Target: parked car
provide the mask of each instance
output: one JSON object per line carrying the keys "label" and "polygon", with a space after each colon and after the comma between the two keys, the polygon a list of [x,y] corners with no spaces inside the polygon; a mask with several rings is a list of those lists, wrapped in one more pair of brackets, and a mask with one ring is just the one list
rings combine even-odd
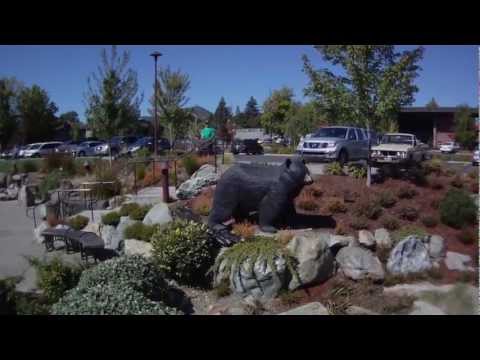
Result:
{"label": "parked car", "polygon": [[81,143],[85,141],[86,140],[71,140],[64,142],[64,143],[56,148],[56,152],[58,153],[65,154],[69,153],[68,154],[72,152],[73,147],[80,145]]}
{"label": "parked car", "polygon": [[440,147],[440,151],[443,153],[453,153],[459,150],[460,149],[460,145],[458,143],[454,142],[448,142],[446,143],[441,145]]}
{"label": "parked car", "polygon": [[23,146],[19,148],[19,150],[17,154],[17,158],[23,158],[24,156],[25,151],[29,149],[33,146],[35,146],[39,143],[31,143],[33,144],[28,144]]}
{"label": "parked car", "polygon": [[376,137],[374,132],[369,133],[366,129],[344,126],[332,126],[321,128],[314,133],[307,137],[302,137],[296,149],[297,153],[305,157],[310,157],[324,160],[337,161],[344,164],[352,160],[358,160],[367,159],[368,155],[368,142],[370,137],[374,144]]}
{"label": "parked car", "polygon": [[27,158],[31,158],[47,156],[47,155],[55,153],[56,148],[63,144],[61,143],[63,142],[43,142],[45,143],[40,143],[34,144],[27,149],[23,152],[23,157]]}
{"label": "parked car", "polygon": [[126,152],[129,146],[136,142],[139,138],[136,136],[114,136],[108,141],[102,142],[102,144],[97,147],[96,151],[98,155],[106,156],[110,156],[110,146],[111,148],[111,152],[112,156],[116,156],[122,152]]}
{"label": "parked car", "polygon": [[[155,151],[154,150],[154,141],[153,137],[144,137],[139,139],[128,147],[126,151],[127,155],[131,156],[137,152],[142,149],[147,149],[151,152]],[[158,138],[157,141],[157,147],[158,151],[169,150],[170,148],[170,143],[168,139],[164,138]]]}
{"label": "parked car", "polygon": [[374,166],[380,166],[383,164],[410,164],[413,162],[420,162],[426,160],[428,157],[428,146],[417,139],[415,135],[406,133],[388,133],[383,135],[380,141],[380,144],[371,148],[371,159]]}
{"label": "parked car", "polygon": [[87,156],[97,156],[96,148],[104,143],[100,141],[86,141],[76,146],[72,146],[72,148],[71,152],[74,157],[76,156],[80,157]]}
{"label": "parked car", "polygon": [[262,154],[265,152],[264,151],[263,147],[259,144],[258,139],[245,139],[243,140],[234,140],[231,145],[231,151],[234,155],[242,153],[244,153],[248,155],[252,154],[254,155],[258,154]]}
{"label": "parked car", "polygon": [[478,147],[473,153],[472,161],[472,165],[479,165],[480,161],[480,151]]}

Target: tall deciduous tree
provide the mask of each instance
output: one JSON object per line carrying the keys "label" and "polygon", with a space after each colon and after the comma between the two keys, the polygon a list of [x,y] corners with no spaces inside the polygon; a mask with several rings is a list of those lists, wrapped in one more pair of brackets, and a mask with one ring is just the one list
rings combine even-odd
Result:
{"label": "tall deciduous tree", "polygon": [[138,95],[138,85],[137,72],[128,66],[130,61],[130,53],[126,50],[119,56],[116,46],[112,46],[110,53],[104,48],[101,53],[101,66],[98,67],[98,73],[93,73],[88,79],[88,89],[85,97],[87,108],[86,113],[87,121],[93,130],[95,136],[106,139],[109,139],[115,135],[124,134],[128,133],[130,128],[139,120],[140,114],[140,106],[143,99],[143,95]]}
{"label": "tall deciduous tree", "polygon": [[472,112],[468,105],[459,105],[455,113],[455,138],[458,143],[464,147],[468,149],[472,149],[475,145],[478,139],[478,132],[475,126],[475,120],[472,116]]}
{"label": "tall deciduous tree", "polygon": [[58,124],[55,114],[58,110],[58,109],[55,103],[51,101],[47,93],[37,85],[34,85],[30,88],[23,88],[20,92],[18,100],[18,110],[21,123],[21,134],[24,143],[45,141],[51,138],[52,133]]}
{"label": "tall deciduous tree", "polygon": [[382,131],[391,128],[401,107],[411,105],[414,101],[414,95],[418,90],[414,82],[420,68],[418,64],[423,56],[424,50],[421,46],[410,51],[396,52],[393,45],[319,45],[315,47],[325,61],[342,68],[344,74],[335,74],[327,68],[315,70],[306,55],[303,55],[304,69],[310,81],[308,86],[305,90],[305,94],[314,98],[324,110],[330,119],[339,124],[351,124]]}
{"label": "tall deciduous tree", "polygon": [[18,95],[22,86],[15,78],[2,78],[0,81],[0,148],[4,148],[11,142],[18,127]]}
{"label": "tall deciduous tree", "polygon": [[273,91],[263,104],[263,113],[260,118],[260,122],[266,133],[272,134],[283,134],[287,119],[292,110],[294,103],[293,99],[294,95],[293,90],[287,87],[283,87],[281,89]]}
{"label": "tall deciduous tree", "polygon": [[305,104],[294,103],[287,115],[287,119],[284,128],[284,132],[292,141],[294,146],[299,142],[300,137],[312,132],[322,125],[326,125],[326,120],[319,110],[314,102],[309,102]]}
{"label": "tall deciduous tree", "polygon": [[[173,144],[174,140],[185,135],[188,131],[189,125],[193,118],[190,112],[184,108],[189,100],[186,95],[190,87],[190,80],[188,74],[184,74],[180,70],[172,71],[169,67],[159,69],[158,79],[157,100],[157,113],[160,124],[168,131],[169,141]],[[154,94],[150,101],[151,105],[149,111],[153,118],[155,111]]]}

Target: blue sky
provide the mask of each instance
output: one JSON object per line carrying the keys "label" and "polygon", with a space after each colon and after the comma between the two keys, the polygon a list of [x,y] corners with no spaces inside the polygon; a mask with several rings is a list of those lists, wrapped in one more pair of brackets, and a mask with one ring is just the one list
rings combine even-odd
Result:
{"label": "blue sky", "polygon": [[[260,105],[271,91],[285,85],[293,88],[298,100],[303,100],[303,89],[308,81],[302,70],[301,54],[307,54],[316,67],[326,67],[318,54],[311,46],[302,45],[256,46],[218,45],[192,45],[170,46],[159,45],[143,46],[119,46],[119,50],[129,50],[131,54],[131,67],[137,70],[140,88],[144,95],[142,114],[147,114],[148,100],[153,90],[153,61],[149,54],[156,49],[165,55],[159,59],[159,65],[169,65],[174,69],[180,69],[191,76],[191,88],[188,94],[190,106],[199,105],[213,111],[216,107],[221,96],[225,97],[227,103],[234,111],[237,104],[242,110],[250,96],[254,96]],[[88,75],[97,69],[100,62],[100,51],[103,46],[76,45],[68,46],[49,46],[37,45],[6,46],[0,46],[0,77],[14,76],[27,85],[37,84],[48,91],[50,98],[59,106],[59,113],[74,110],[84,119],[84,109],[83,94],[86,90]],[[416,105],[425,105],[433,96],[441,106],[455,106],[461,103],[467,103],[472,106],[478,106],[478,46],[426,46],[421,74],[416,82],[420,89],[416,97]],[[399,50],[409,49],[415,46],[398,46]]]}

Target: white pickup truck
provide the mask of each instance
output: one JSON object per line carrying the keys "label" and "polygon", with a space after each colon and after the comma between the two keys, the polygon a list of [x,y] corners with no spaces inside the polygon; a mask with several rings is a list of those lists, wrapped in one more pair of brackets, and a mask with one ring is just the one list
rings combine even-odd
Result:
{"label": "white pickup truck", "polygon": [[406,133],[388,133],[383,135],[380,140],[380,144],[371,148],[371,160],[374,166],[376,165],[389,164],[405,164],[418,163],[427,159],[428,157],[428,146],[417,139],[415,135]]}

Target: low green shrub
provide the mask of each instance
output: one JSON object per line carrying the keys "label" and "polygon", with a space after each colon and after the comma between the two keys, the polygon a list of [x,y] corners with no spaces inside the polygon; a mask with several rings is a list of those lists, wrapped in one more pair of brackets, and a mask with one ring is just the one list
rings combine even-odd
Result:
{"label": "low green shrub", "polygon": [[131,212],[135,210],[136,209],[140,208],[140,205],[136,203],[126,203],[122,205],[119,211],[120,216],[130,216]]}
{"label": "low green shrub", "polygon": [[112,211],[102,216],[102,223],[105,225],[110,225],[115,227],[119,224],[120,220],[120,216],[121,217],[119,213],[115,211]]}
{"label": "low green shrub", "polygon": [[196,155],[186,155],[182,160],[182,164],[186,171],[189,176],[193,175],[201,166]]}
{"label": "low green shrub", "polygon": [[383,218],[381,222],[384,228],[385,228],[388,230],[393,231],[398,229],[400,225],[399,221],[394,217],[388,216],[387,216]]}
{"label": "low green shrub", "polygon": [[367,170],[366,167],[362,166],[354,165],[350,165],[347,170],[348,175],[354,178],[359,179],[366,178],[367,174]]}
{"label": "low green shrub", "polygon": [[146,225],[141,222],[137,222],[133,224],[124,229],[124,237],[127,239],[136,239],[148,242],[150,242],[150,241],[155,230],[157,226],[155,225]]}
{"label": "low green shrub", "polygon": [[37,282],[39,287],[43,292],[47,300],[51,303],[58,301],[66,291],[76,286],[83,270],[83,268],[79,266],[66,264],[56,257],[49,261],[43,261],[33,257],[28,259],[30,264],[37,270]]}
{"label": "low green shrub", "polygon": [[411,235],[414,235],[422,238],[428,235],[428,234],[425,230],[420,227],[412,225],[406,225],[397,230],[392,233],[392,240],[396,243]]}
{"label": "low green shrub", "polygon": [[378,194],[378,202],[381,206],[385,208],[389,208],[393,207],[396,203],[397,201],[395,196],[389,191],[383,191]]}
{"label": "low green shrub", "polygon": [[325,172],[326,174],[331,175],[341,176],[345,175],[342,165],[338,162],[333,162],[326,165]]}
{"label": "low green shrub", "polygon": [[398,215],[400,219],[411,221],[415,221],[418,217],[419,216],[419,212],[418,209],[415,208],[410,206],[405,206],[398,209]]}
{"label": "low green shrub", "polygon": [[446,194],[444,198],[440,201],[439,209],[441,222],[449,226],[456,228],[460,228],[466,225],[475,223],[478,215],[478,209],[475,203],[468,193],[462,190],[454,189],[450,189]]}
{"label": "low green shrub", "polygon": [[89,222],[89,218],[82,215],[78,215],[74,217],[73,217],[68,221],[68,225],[74,229],[75,230],[82,230]]}
{"label": "low green shrub", "polygon": [[436,217],[430,216],[423,216],[421,220],[423,224],[427,227],[435,227],[438,223],[438,221]]}
{"label": "low green shrub", "polygon": [[153,257],[157,265],[168,275],[182,283],[196,285],[204,285],[208,283],[206,275],[210,267],[213,263],[218,249],[213,240],[208,233],[206,225],[184,220],[177,219],[155,232],[152,237]]}
{"label": "low green shrub", "polygon": [[418,194],[416,190],[412,187],[407,185],[400,187],[397,192],[397,196],[401,199],[410,199],[417,195]]}
{"label": "low green shrub", "polygon": [[142,221],[151,208],[151,206],[145,205],[143,206],[139,206],[139,207],[132,210],[131,210],[129,215],[132,220],[141,221]]}

